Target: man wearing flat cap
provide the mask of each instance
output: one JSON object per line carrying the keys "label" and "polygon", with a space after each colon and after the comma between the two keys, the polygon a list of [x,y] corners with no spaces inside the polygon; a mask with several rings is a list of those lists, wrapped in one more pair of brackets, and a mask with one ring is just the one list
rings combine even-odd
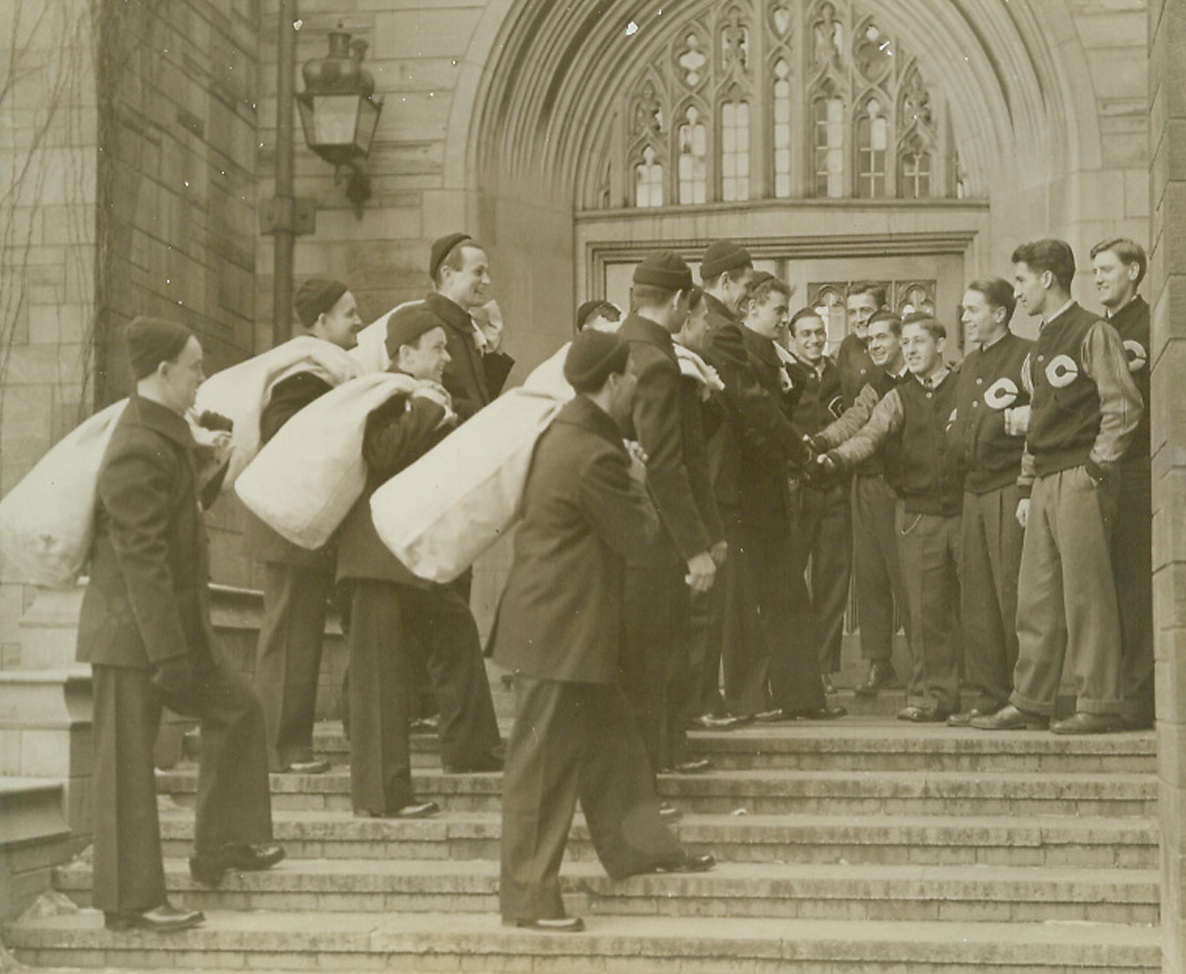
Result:
{"label": "man wearing flat cap", "polygon": [[484,249],[467,234],[458,232],[439,238],[431,245],[429,271],[434,287],[423,304],[436,318],[445,331],[450,362],[445,369],[443,382],[452,399],[459,421],[464,421],[500,394],[512,362],[500,349],[490,349],[488,337],[475,322],[471,312],[489,302],[491,286],[488,260]]}
{"label": "man wearing flat cap", "polygon": [[440,713],[441,758],[447,772],[486,772],[502,770],[501,743],[474,617],[454,587],[429,583],[414,576],[381,542],[371,518],[370,499],[374,491],[433,447],[452,430],[458,418],[441,380],[450,359],[444,325],[424,304],[398,308],[387,320],[387,349],[391,362],[390,370],[415,380],[409,392],[398,392],[367,416],[363,444],[367,486],[337,532],[337,577],[349,591],[351,624],[347,639],[350,657],[349,705],[351,717],[350,752],[352,801],[355,814],[389,818],[425,817],[440,810],[434,802],[418,802],[412,787],[408,737],[410,690],[415,674],[416,640],[421,639]]}
{"label": "man wearing flat cap", "polygon": [[557,876],[578,797],[602,864],[613,879],[650,871],[701,871],[712,867],[712,856],[688,857],[663,823],[646,752],[617,679],[626,586],[626,561],[640,555],[659,529],[654,509],[646,494],[644,465],[623,446],[623,425],[629,424],[636,379],[630,369],[628,345],[618,336],[586,329],[571,343],[563,373],[576,392],[541,438],[534,453],[523,496],[523,519],[515,535],[513,563],[491,639],[495,661],[514,672],[518,707],[504,774],[500,908],[505,923],[555,932],[582,930],[581,918],[566,916]]}
{"label": "man wearing flat cap", "polygon": [[688,664],[691,593],[707,592],[713,585],[717,567],[712,551],[723,540],[707,527],[704,511],[712,502],[711,496],[698,496],[697,483],[707,489],[709,476],[698,477],[691,469],[687,424],[700,421],[700,416],[685,416],[682,380],[673,338],[686,321],[693,284],[687,264],[676,253],[662,252],[649,256],[634,269],[632,295],[634,308],[617,333],[627,341],[638,379],[632,414],[634,433],[646,456],[648,489],[659,515],[662,530],[654,544],[629,556],[622,683],[634,707],[655,771],[673,769],[694,773],[709,768],[707,760],[693,760],[687,753],[684,701],[679,698],[681,674]]}
{"label": "man wearing flat cap", "polygon": [[[321,773],[329,770],[330,762],[314,757],[313,743],[316,697],[328,603],[334,584],[334,553],[331,545],[312,552],[289,542],[256,517],[249,515],[246,535],[249,553],[265,565],[264,610],[257,650],[255,684],[263,703],[268,735],[270,769],[274,772]],[[340,350],[354,348],[362,324],[353,295],[341,281],[313,278],[304,282],[295,294],[295,307],[304,333]],[[340,377],[310,361],[302,364],[297,371],[281,377],[271,388],[261,415],[260,444],[267,443],[293,415],[332,389]]]}
{"label": "man wearing flat cap", "polygon": [[[219,649],[210,622],[207,542],[200,506],[216,497],[220,477],[200,491],[196,472],[199,448],[185,418],[203,378],[201,345],[188,329],[164,320],[141,317],[129,324],[125,337],[136,387],[117,423],[98,474],[95,536],[79,623],[78,660],[93,666],[95,766],[94,783],[94,906],[104,912],[108,930],[178,931],[203,922],[200,911],[175,908],[167,901],[161,849],[153,755],[163,705],[200,721],[202,745],[198,777],[194,853],[189,863],[194,880],[215,887],[227,869],[265,869],[280,861],[285,851],[273,843],[264,723],[259,699]],[[229,450],[229,433],[214,437],[215,451]]]}
{"label": "man wearing flat cap", "polygon": [[746,248],[730,240],[720,240],[708,245],[701,262],[700,274],[708,306],[708,325],[710,333],[725,323],[740,321],[741,305],[748,291],[754,272],[751,255]]}

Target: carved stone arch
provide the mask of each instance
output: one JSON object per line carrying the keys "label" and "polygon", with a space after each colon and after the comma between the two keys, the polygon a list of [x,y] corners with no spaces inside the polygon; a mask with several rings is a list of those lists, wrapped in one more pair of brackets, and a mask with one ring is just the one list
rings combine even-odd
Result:
{"label": "carved stone arch", "polygon": [[797,4],[791,0],[761,0],[764,7],[764,19],[772,39],[778,44],[791,44],[798,31]]}
{"label": "carved stone arch", "polygon": [[672,86],[677,91],[701,92],[705,89],[714,73],[713,68],[716,55],[715,32],[690,17],[686,25],[672,40],[670,54]]}
{"label": "carved stone arch", "polygon": [[[886,32],[878,17],[868,14],[854,17],[854,28],[852,34],[850,51],[854,74],[860,78],[863,85],[883,86],[893,83],[897,59],[901,53],[893,47],[895,40]],[[870,36],[871,32],[876,32],[877,37]]]}
{"label": "carved stone arch", "polygon": [[[755,41],[752,3],[744,6],[734,2],[719,14],[714,25],[715,52],[722,81],[734,82],[752,79],[755,60]],[[734,31],[742,32],[744,37],[732,35]]]}

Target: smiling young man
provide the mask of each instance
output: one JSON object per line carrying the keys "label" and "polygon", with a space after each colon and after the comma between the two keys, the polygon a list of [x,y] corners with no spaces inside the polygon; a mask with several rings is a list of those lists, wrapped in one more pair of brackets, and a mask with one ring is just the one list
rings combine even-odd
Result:
{"label": "smiling young man", "polygon": [[1114,731],[1123,728],[1120,628],[1109,544],[1115,516],[1118,488],[1116,466],[1134,437],[1143,410],[1140,395],[1131,378],[1121,338],[1111,325],[1079,306],[1070,295],[1076,265],[1072,249],[1064,240],[1046,239],[1018,246],[1013,255],[1015,291],[1026,313],[1042,319],[1041,329],[1022,372],[1033,401],[1019,481],[1022,496],[1016,513],[1025,530],[1020,569],[1017,623],[1019,655],[1009,704],[994,715],[972,719],[971,726],[999,731],[1045,725],[1054,712],[1064,658],[1069,655],[1076,686],[1077,713],[1050,726],[1058,734],[1087,734]]}
{"label": "smiling young man", "polygon": [[1154,725],[1154,661],[1152,599],[1152,532],[1149,340],[1150,336],[1150,308],[1137,291],[1148,267],[1144,247],[1128,238],[1116,238],[1099,242],[1091,251],[1096,292],[1109,321],[1122,339],[1130,373],[1145,407],[1134,436],[1117,467],[1119,490],[1112,540],[1112,563],[1120,616],[1122,655],[1122,692],[1125,702],[1126,725],[1137,729]]}
{"label": "smiling young man", "polygon": [[1025,440],[1013,418],[1028,408],[1029,396],[1022,380],[1022,368],[1033,343],[1010,332],[1009,323],[1016,305],[1012,285],[999,277],[971,282],[964,293],[962,318],[969,342],[977,343],[961,362],[957,386],[955,420],[950,430],[964,463],[961,602],[965,696],[964,711],[949,718],[951,726],[965,725],[974,718],[991,715],[1007,704],[1017,657],[1016,607],[1023,532],[1015,517],[1020,495],[1017,483]]}
{"label": "smiling young man", "polygon": [[868,421],[860,430],[820,458],[825,467],[851,468],[881,451],[891,457],[892,482],[898,498],[895,515],[897,548],[909,616],[910,647],[915,662],[907,695],[908,705],[896,716],[914,722],[941,722],[957,710],[959,699],[958,635],[959,631],[959,588],[958,565],[962,479],[958,452],[946,437],[946,425],[956,403],[956,381],[943,356],[947,329],[932,317],[916,315],[902,323],[902,350],[911,379],[888,391],[878,403]]}

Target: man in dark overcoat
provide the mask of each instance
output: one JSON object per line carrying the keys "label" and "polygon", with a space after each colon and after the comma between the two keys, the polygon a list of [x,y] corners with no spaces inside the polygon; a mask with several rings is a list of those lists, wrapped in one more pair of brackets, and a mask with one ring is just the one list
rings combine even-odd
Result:
{"label": "man in dark overcoat", "polygon": [[524,518],[515,536],[514,562],[500,606],[492,643],[495,660],[514,672],[518,708],[503,784],[501,911],[505,922],[554,932],[583,929],[580,917],[567,917],[557,879],[578,796],[600,861],[614,879],[648,871],[703,871],[715,864],[711,855],[687,856],[663,823],[646,753],[626,700],[616,681],[625,597],[625,561],[653,538],[659,525],[645,492],[643,463],[627,454],[620,423],[628,423],[636,379],[628,369],[629,347],[619,336],[589,330],[578,334],[566,358],[564,375],[578,393],[540,438],[523,496]]}
{"label": "man in dark overcoat", "polygon": [[468,605],[452,586],[433,584],[415,577],[382,543],[371,518],[370,499],[376,489],[431,449],[450,432],[456,422],[449,396],[439,381],[448,356],[444,327],[423,305],[409,305],[392,312],[386,330],[391,369],[416,379],[414,392],[398,393],[367,416],[362,450],[367,468],[367,485],[337,533],[338,580],[346,583],[351,604],[349,702],[351,718],[350,751],[353,808],[357,814],[378,817],[423,817],[439,810],[434,802],[418,802],[412,788],[408,735],[410,688],[415,670],[414,645],[422,643],[441,716],[439,726],[442,763],[448,772],[485,772],[501,770],[501,741],[483,662],[477,627]]}
{"label": "man in dark overcoat", "polygon": [[[189,864],[196,881],[216,886],[226,869],[265,869],[282,860],[285,851],[273,843],[264,723],[259,699],[218,648],[210,622],[207,540],[201,514],[198,478],[199,450],[184,415],[192,407],[202,375],[202,347],[188,329],[159,319],[137,318],[128,326],[127,343],[136,388],[118,422],[98,473],[95,539],[79,625],[78,660],[92,665],[94,677],[94,907],[104,911],[108,929],[178,930],[203,922],[201,912],[172,908],[166,897],[152,755],[163,706],[200,719],[202,744],[198,780],[194,855]],[[217,494],[217,478],[207,494]]]}

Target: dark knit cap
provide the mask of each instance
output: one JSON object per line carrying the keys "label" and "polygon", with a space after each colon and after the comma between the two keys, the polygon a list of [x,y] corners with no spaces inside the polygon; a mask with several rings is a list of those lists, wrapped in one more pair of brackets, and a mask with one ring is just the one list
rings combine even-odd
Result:
{"label": "dark knit cap", "polygon": [[434,328],[444,327],[443,321],[421,303],[400,308],[390,314],[387,320],[385,345],[389,358],[394,361],[397,357],[400,346],[413,344],[422,335]]}
{"label": "dark knit cap", "polygon": [[764,284],[774,279],[774,275],[765,271],[757,270],[754,274],[749,285],[749,290],[752,291]]}
{"label": "dark knit cap", "polygon": [[429,274],[431,279],[435,281],[440,268],[452,250],[463,242],[472,240],[471,236],[465,233],[455,232],[439,238],[433,242],[430,252]]}
{"label": "dark knit cap", "polygon": [[690,271],[685,261],[672,251],[663,251],[648,256],[634,270],[633,283],[652,286],[675,292],[691,290],[694,285]]}
{"label": "dark knit cap", "polygon": [[717,277],[721,274],[731,270],[742,269],[753,266],[751,256],[747,249],[730,240],[721,240],[713,243],[707,248],[701,263],[700,271],[701,281],[707,281]]}
{"label": "dark knit cap", "polygon": [[138,316],[125,329],[125,337],[133,377],[138,380],[152,374],[161,362],[175,360],[194,333],[181,325],[160,318]]}
{"label": "dark knit cap", "polygon": [[578,307],[576,317],[576,326],[578,331],[584,328],[586,324],[598,309],[604,305],[605,301],[597,299],[593,299],[583,303]]}
{"label": "dark knit cap", "polygon": [[329,311],[348,290],[347,286],[340,281],[320,278],[310,278],[303,283],[296,293],[294,303],[299,318],[305,327],[312,327],[320,315]]}
{"label": "dark knit cap", "polygon": [[577,392],[594,392],[600,389],[610,374],[624,372],[628,364],[629,348],[625,340],[613,333],[586,330],[580,332],[574,339],[565,359],[564,377]]}

